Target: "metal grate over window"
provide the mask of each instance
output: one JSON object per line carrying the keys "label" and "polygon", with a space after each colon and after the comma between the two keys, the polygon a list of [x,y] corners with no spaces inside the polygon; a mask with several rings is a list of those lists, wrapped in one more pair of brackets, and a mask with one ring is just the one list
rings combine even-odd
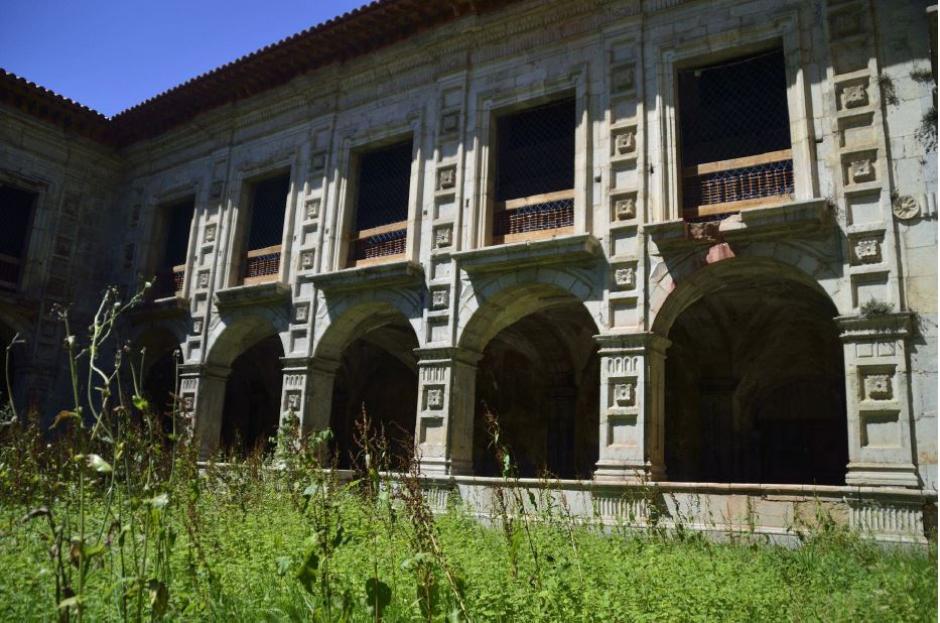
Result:
{"label": "metal grate over window", "polygon": [[683,204],[687,218],[742,209],[749,206],[743,203],[790,196],[793,192],[792,161],[784,57],[781,49],[713,65],[680,71],[678,75],[680,124],[680,141],[683,170]]}
{"label": "metal grate over window", "polygon": [[9,186],[0,185],[0,218],[4,224],[0,231],[0,288],[7,289],[16,289],[18,285],[22,262],[24,258],[30,222],[37,194]]}
{"label": "metal grate over window", "polygon": [[352,265],[366,261],[404,253],[407,235],[407,221],[413,148],[412,139],[361,154],[359,160],[355,222],[350,240],[349,259]]}
{"label": "metal grate over window", "polygon": [[499,117],[496,124],[495,200],[492,235],[494,243],[498,243],[531,237],[532,232],[562,229],[573,225],[574,188],[574,162],[576,115],[576,101],[571,97]]}
{"label": "metal grate over window", "polygon": [[279,269],[282,237],[287,198],[290,186],[290,178],[289,173],[258,182],[253,186],[250,213],[250,222],[247,239],[247,252],[244,267],[244,278],[251,278],[277,274]]}
{"label": "metal grate over window", "polygon": [[194,199],[190,198],[184,201],[163,208],[163,216],[165,220],[165,236],[162,259],[157,270],[156,281],[154,285],[154,296],[159,297],[171,296],[182,289],[182,285],[188,249],[190,228],[194,212]]}

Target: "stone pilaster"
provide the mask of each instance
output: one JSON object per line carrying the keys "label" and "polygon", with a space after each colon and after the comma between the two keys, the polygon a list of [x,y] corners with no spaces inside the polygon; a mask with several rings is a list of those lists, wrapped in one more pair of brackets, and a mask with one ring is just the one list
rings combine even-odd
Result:
{"label": "stone pilaster", "polygon": [[666,339],[651,333],[595,335],[600,347],[600,404],[599,457],[594,476],[597,481],[616,481],[661,480],[665,478],[663,425],[664,376],[665,352],[670,342]]}
{"label": "stone pilaster", "polygon": [[476,365],[480,358],[479,353],[457,348],[419,348],[414,350],[418,358],[419,378],[419,393],[416,429],[416,452],[420,459],[421,472],[431,474],[471,474],[473,465],[473,446],[475,399]]}
{"label": "stone pilaster", "polygon": [[180,369],[180,388],[181,414],[192,421],[192,433],[199,448],[199,459],[207,459],[217,450],[222,424],[226,381],[231,371],[229,367],[207,364],[181,364]]}
{"label": "stone pilaster", "polygon": [[844,348],[849,458],[846,482],[851,485],[919,487],[920,483],[913,457],[907,342],[912,332],[912,315],[905,312],[869,316],[845,316],[836,318]]}
{"label": "stone pilaster", "polygon": [[285,357],[281,359],[283,374],[281,409],[281,425],[289,412],[293,412],[299,420],[302,434],[306,435],[329,428],[331,412],[334,381],[339,362],[316,357]]}

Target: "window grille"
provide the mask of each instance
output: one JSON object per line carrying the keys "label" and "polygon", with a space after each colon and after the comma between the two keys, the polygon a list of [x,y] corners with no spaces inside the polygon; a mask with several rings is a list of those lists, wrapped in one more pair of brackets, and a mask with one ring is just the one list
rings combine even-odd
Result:
{"label": "window grille", "polygon": [[574,186],[574,164],[576,113],[575,98],[568,98],[497,118],[495,194],[493,225],[493,242],[497,244],[514,240],[534,238],[533,232],[549,232],[553,234],[573,226]]}
{"label": "window grille", "polygon": [[687,219],[743,209],[792,197],[794,190],[792,160],[783,51],[778,49],[772,51],[715,65],[680,71],[678,75],[681,149],[683,170],[683,207]]}
{"label": "window grille", "polygon": [[194,199],[190,198],[184,201],[163,208],[163,216],[166,228],[162,259],[157,271],[153,292],[154,298],[159,298],[171,296],[182,290],[183,280],[188,250],[190,228],[194,212]]}
{"label": "window grille", "polygon": [[389,259],[404,255],[407,235],[407,221],[413,147],[412,139],[365,153],[359,159],[355,222],[352,231],[349,249],[349,263],[354,266],[370,263],[383,258]]}
{"label": "window grille", "polygon": [[37,194],[7,186],[0,186],[0,215],[3,225],[0,229],[0,289],[15,290],[18,286],[22,264],[25,254],[29,226]]}
{"label": "window grille", "polygon": [[243,278],[245,284],[268,281],[278,273],[280,265],[281,245],[287,198],[290,186],[290,176],[287,174],[257,182],[253,188],[250,211],[250,223],[247,235],[247,250],[244,263]]}

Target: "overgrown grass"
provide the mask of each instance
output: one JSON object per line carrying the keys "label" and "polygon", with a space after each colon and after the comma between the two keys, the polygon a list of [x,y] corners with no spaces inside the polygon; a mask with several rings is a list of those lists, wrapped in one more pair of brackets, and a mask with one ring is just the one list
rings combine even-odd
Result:
{"label": "overgrown grass", "polygon": [[[936,621],[937,579],[936,542],[923,549],[884,549],[824,520],[796,550],[764,545],[717,544],[687,530],[629,529],[579,521],[551,493],[550,479],[537,491],[519,489],[511,449],[503,445],[497,417],[488,417],[488,432],[504,477],[495,490],[490,526],[480,523],[454,503],[446,514],[432,514],[411,449],[397,466],[380,428],[364,412],[358,424],[354,479],[341,480],[325,460],[328,432],[300,439],[295,420],[283,426],[272,457],[255,456],[224,466],[197,466],[187,413],[174,409],[170,434],[141,395],[131,352],[118,348],[112,366],[101,362],[122,305],[109,290],[84,344],[66,332],[75,405],[57,414],[52,432],[38,429],[36,414],[20,417],[10,406],[0,428],[0,620],[6,621],[692,621]],[[400,474],[392,480],[386,471],[394,464]]]}

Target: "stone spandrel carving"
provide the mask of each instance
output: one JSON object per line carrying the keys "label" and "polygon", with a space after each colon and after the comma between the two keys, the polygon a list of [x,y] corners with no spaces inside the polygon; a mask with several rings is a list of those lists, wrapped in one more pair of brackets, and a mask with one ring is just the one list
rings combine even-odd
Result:
{"label": "stone spandrel carving", "polygon": [[875,175],[873,161],[869,158],[859,158],[851,161],[849,167],[850,178],[853,182],[858,183],[870,181],[874,179]]}
{"label": "stone spandrel carving", "polygon": [[864,84],[848,85],[842,91],[842,106],[847,109],[865,106],[868,104],[868,95],[866,86]]}
{"label": "stone spandrel carving", "polygon": [[920,207],[916,199],[910,195],[899,195],[894,201],[892,207],[895,217],[901,220],[910,220],[920,215]]}
{"label": "stone spandrel carving", "polygon": [[615,220],[620,221],[624,221],[634,219],[636,216],[635,198],[631,197],[622,198],[616,199],[614,203],[614,212]]}
{"label": "stone spandrel carving", "polygon": [[633,267],[622,267],[616,269],[614,275],[615,282],[618,287],[622,289],[632,289],[635,285],[635,271]]}
{"label": "stone spandrel carving", "polygon": [[861,263],[877,263],[881,261],[881,249],[880,240],[876,238],[863,238],[855,241],[853,252],[857,261]]}
{"label": "stone spandrel carving", "polygon": [[864,378],[863,382],[865,398],[871,400],[890,400],[893,396],[893,391],[891,379],[891,375],[884,373],[879,373],[875,374],[867,374]]}
{"label": "stone spandrel carving", "polygon": [[636,139],[634,131],[628,131],[616,135],[615,142],[615,146],[616,154],[622,156],[634,152],[636,148]]}
{"label": "stone spandrel carving", "polygon": [[614,384],[613,391],[613,401],[615,406],[621,407],[634,406],[636,398],[635,393],[635,386],[633,383],[625,382]]}

